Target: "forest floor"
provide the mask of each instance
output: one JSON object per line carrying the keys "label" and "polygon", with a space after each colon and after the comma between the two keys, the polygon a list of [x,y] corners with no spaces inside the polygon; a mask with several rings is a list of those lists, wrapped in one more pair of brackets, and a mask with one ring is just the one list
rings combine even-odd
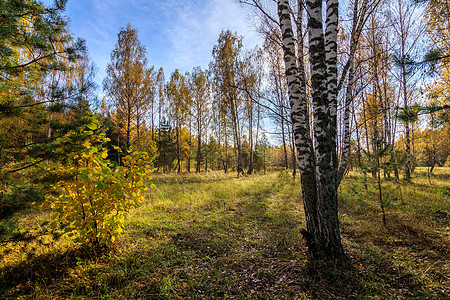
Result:
{"label": "forest floor", "polygon": [[367,191],[364,186],[362,174],[350,172],[339,188],[339,210],[343,244],[349,259],[343,263],[310,260],[300,231],[305,225],[299,180],[294,180],[287,171],[239,178],[221,173],[154,175],[155,188],[149,191],[147,199],[142,206],[130,212],[123,234],[109,252],[93,253],[81,248],[60,231],[51,229],[47,224],[52,214],[37,207],[17,213],[7,219],[0,220],[0,298],[49,299],[68,298],[91,299],[192,299],[207,298],[268,299],[350,299],[354,298],[397,299],[401,298],[446,299],[450,293],[450,172],[450,168],[436,168],[429,182],[425,169],[417,168],[411,183],[382,180],[382,191],[387,207],[386,211],[387,225],[383,226],[376,182],[369,178]]}

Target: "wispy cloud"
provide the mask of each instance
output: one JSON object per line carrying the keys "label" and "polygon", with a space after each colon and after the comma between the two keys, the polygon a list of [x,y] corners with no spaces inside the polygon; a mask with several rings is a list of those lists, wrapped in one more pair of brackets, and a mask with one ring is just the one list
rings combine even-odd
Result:
{"label": "wispy cloud", "polygon": [[194,66],[200,65],[205,68],[211,59],[212,46],[216,43],[221,31],[228,29],[235,31],[240,35],[245,36],[244,45],[252,47],[261,40],[256,32],[252,31],[246,18],[245,10],[240,7],[234,0],[222,1],[218,0],[208,1],[209,0],[197,1],[185,1],[186,5],[182,8],[178,7],[175,8],[179,17],[178,21],[168,32],[172,44],[171,57],[174,65],[181,69],[188,69]]}
{"label": "wispy cloud", "polygon": [[236,32],[244,37],[244,45],[249,48],[261,42],[258,34],[252,30],[246,11],[233,0],[187,0],[183,1],[175,0],[158,1],[140,0],[79,0],[68,2],[68,13],[72,21],[71,26],[75,35],[86,39],[90,54],[99,69],[96,80],[100,84],[104,77],[106,65],[109,61],[110,54],[117,40],[117,32],[129,22],[138,28],[140,41],[147,47],[150,64],[158,67],[162,66],[168,74],[177,68],[184,72],[190,70],[195,66],[199,65],[205,68],[211,59],[212,46],[216,43],[221,31],[225,29],[229,29]]}

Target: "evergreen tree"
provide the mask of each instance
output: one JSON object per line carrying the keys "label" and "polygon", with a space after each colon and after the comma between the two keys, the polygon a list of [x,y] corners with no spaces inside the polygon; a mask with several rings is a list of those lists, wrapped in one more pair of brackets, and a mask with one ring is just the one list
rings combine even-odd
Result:
{"label": "evergreen tree", "polygon": [[[55,139],[63,135],[78,125],[79,118],[88,108],[82,103],[90,97],[86,92],[89,88],[79,82],[83,77],[85,83],[92,83],[92,78],[79,72],[82,67],[78,60],[85,51],[84,41],[80,40],[73,41],[67,25],[67,20],[62,14],[66,1],[56,1],[54,7],[46,7],[42,3],[31,0],[5,0],[0,3],[0,153],[1,162],[0,166],[2,175],[6,176],[37,165],[49,159],[57,159],[59,156]],[[74,116],[67,118],[61,118],[63,111],[65,116]],[[61,79],[56,82],[56,77]],[[53,117],[59,114],[59,118]]]}

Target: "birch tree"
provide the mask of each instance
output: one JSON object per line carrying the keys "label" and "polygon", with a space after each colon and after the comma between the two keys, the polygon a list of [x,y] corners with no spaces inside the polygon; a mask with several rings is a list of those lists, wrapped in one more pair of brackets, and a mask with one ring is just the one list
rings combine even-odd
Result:
{"label": "birch tree", "polygon": [[240,88],[243,93],[243,101],[244,115],[248,122],[248,127],[249,157],[247,174],[253,174],[254,168],[254,125],[257,118],[257,112],[258,106],[254,103],[258,103],[261,97],[260,96],[262,72],[262,51],[259,49],[255,49],[246,53],[241,62],[242,66],[240,74]]}
{"label": "birch tree", "polygon": [[288,161],[287,144],[287,140],[286,132],[288,128],[287,124],[289,117],[288,113],[289,107],[287,96],[287,86],[284,74],[284,66],[283,55],[281,45],[275,42],[275,38],[266,37],[265,48],[267,55],[267,59],[266,61],[268,68],[267,74],[269,86],[269,95],[270,99],[268,105],[272,108],[268,113],[269,117],[272,119],[279,130],[278,132],[281,140],[284,156],[284,168],[287,169],[289,165]]}
{"label": "birch tree", "polygon": [[176,134],[177,156],[177,163],[176,167],[179,173],[181,173],[181,164],[183,151],[182,146],[183,138],[182,133],[182,129],[186,122],[189,110],[189,104],[187,100],[188,98],[187,94],[189,94],[185,76],[181,74],[178,69],[171,74],[170,79],[166,86],[167,107],[167,111],[169,118],[172,122],[175,129]]}
{"label": "birch tree", "polygon": [[193,104],[192,102],[193,115],[197,131],[197,149],[196,168],[196,172],[199,173],[200,171],[201,163],[203,159],[202,154],[202,136],[206,130],[207,118],[207,112],[209,108],[209,85],[207,73],[199,67],[195,67],[192,73],[192,85],[191,83],[192,98]]}
{"label": "birch tree", "polygon": [[239,80],[238,75],[240,71],[241,65],[239,58],[242,46],[242,38],[234,34],[230,31],[223,31],[218,40],[218,44],[213,47],[213,60],[211,64],[211,69],[214,75],[214,81],[217,88],[217,97],[222,102],[220,106],[222,111],[228,113],[233,133],[236,168],[238,174],[243,173],[242,156],[242,142],[241,137],[242,123],[240,117],[240,113],[242,101],[238,87]]}
{"label": "birch tree", "polygon": [[117,113],[118,123],[123,120],[125,121],[126,139],[126,145],[128,151],[133,143],[132,134],[137,134],[139,141],[139,131],[143,115],[147,111],[142,108],[147,106],[151,92],[151,71],[147,68],[146,49],[140,42],[138,36],[137,31],[131,24],[127,24],[126,28],[122,28],[118,35],[118,41],[114,49],[111,54],[111,61],[107,66],[107,76],[103,82],[103,86],[106,93],[112,101],[112,105]]}
{"label": "birch tree", "polygon": [[[394,58],[398,66],[399,72],[396,76],[399,86],[399,91],[400,97],[403,101],[404,110],[408,111],[410,107],[414,105],[414,95],[416,91],[417,75],[411,64],[418,55],[420,39],[425,30],[416,22],[418,13],[415,5],[410,5],[404,0],[398,0],[390,4],[390,17],[395,38],[394,42],[397,46],[395,50]],[[413,153],[411,153],[411,147],[413,143],[412,138],[413,134],[412,127],[413,123],[408,119],[404,119],[405,135],[405,150],[406,154],[405,171],[405,179],[410,180],[412,169]]]}
{"label": "birch tree", "polygon": [[338,92],[342,87],[347,76],[347,87],[346,85],[342,114],[342,149],[340,159],[340,164],[338,170],[338,176],[337,180],[339,185],[347,169],[350,151],[351,128],[350,115],[350,107],[356,94],[354,86],[357,78],[355,78],[357,66],[355,62],[360,43],[361,35],[368,18],[374,14],[381,2],[380,0],[354,0],[351,6],[353,7],[351,14],[352,21],[352,25],[350,33],[350,38],[348,44],[348,58],[345,63],[340,77],[338,83]]}
{"label": "birch tree", "polygon": [[307,230],[302,231],[311,253],[315,257],[339,258],[343,255],[339,226],[337,207],[337,164],[336,141],[337,113],[337,58],[338,0],[326,0],[326,8],[325,32],[324,27],[322,0],[298,1],[298,7],[300,11],[305,3],[308,17],[309,61],[311,78],[312,100],[314,115],[313,126],[314,150],[312,139],[310,135],[310,123],[304,81],[304,69],[298,64],[296,44],[296,40],[291,19],[291,8],[288,0],[278,0],[278,13],[283,41],[283,48],[291,111],[291,116],[298,154],[301,175],[302,193],[307,225]]}

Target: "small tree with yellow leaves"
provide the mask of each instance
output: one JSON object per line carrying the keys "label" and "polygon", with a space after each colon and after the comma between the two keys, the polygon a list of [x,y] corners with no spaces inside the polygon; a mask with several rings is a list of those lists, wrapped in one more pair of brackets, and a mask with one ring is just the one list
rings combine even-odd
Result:
{"label": "small tree with yellow leaves", "polygon": [[72,131],[64,137],[62,143],[66,144],[71,143],[78,144],[77,151],[70,152],[68,159],[70,165],[62,167],[61,171],[70,172],[73,180],[59,182],[52,187],[58,192],[58,196],[50,196],[43,205],[56,211],[55,218],[59,218],[51,225],[56,228],[58,219],[64,226],[64,230],[71,235],[76,234],[76,240],[92,247],[109,247],[122,232],[122,227],[126,215],[131,208],[139,206],[144,199],[143,191],[147,190],[151,186],[148,181],[152,178],[148,175],[150,168],[148,164],[151,160],[147,154],[142,152],[132,152],[123,158],[123,166],[116,166],[107,159],[107,152],[105,144],[108,140],[99,127],[99,122],[94,115],[92,122],[77,131]]}

